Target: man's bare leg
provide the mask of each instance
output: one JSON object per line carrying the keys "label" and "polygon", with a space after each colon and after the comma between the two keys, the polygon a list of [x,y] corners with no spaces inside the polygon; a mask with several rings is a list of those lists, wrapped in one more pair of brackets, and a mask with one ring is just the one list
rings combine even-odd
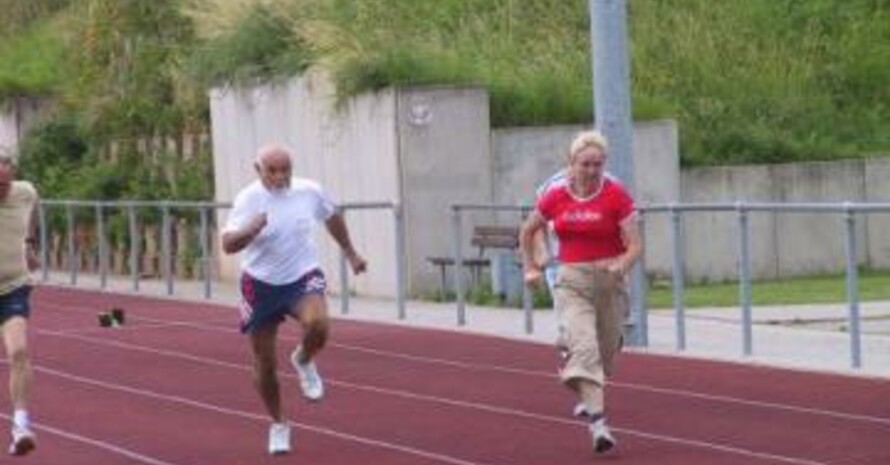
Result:
{"label": "man's bare leg", "polygon": [[301,299],[294,311],[303,327],[303,338],[301,343],[291,355],[291,361],[300,378],[300,384],[304,397],[312,401],[320,401],[324,395],[324,384],[313,359],[324,346],[328,338],[329,326],[326,301],[324,296],[319,294],[309,294]]}
{"label": "man's bare leg", "polygon": [[12,316],[2,325],[3,341],[10,369],[9,378],[9,390],[13,411],[13,443],[10,448],[10,453],[17,455],[24,455],[36,447],[33,433],[30,428],[30,421],[27,410],[27,406],[32,380],[32,372],[27,349],[27,319],[21,316]]}
{"label": "man's bare leg", "polygon": [[277,375],[277,357],[276,353],[277,339],[277,325],[270,325],[250,333],[251,344],[254,357],[254,385],[268,413],[275,423],[279,423],[283,420],[279,383]]}

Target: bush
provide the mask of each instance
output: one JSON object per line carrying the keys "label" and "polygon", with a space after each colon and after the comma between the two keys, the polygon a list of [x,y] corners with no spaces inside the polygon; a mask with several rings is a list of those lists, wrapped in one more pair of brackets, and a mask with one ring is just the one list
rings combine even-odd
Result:
{"label": "bush", "polygon": [[280,76],[288,77],[302,72],[309,65],[309,53],[289,29],[286,22],[261,4],[247,10],[245,15],[239,18],[232,30],[200,45],[195,49],[190,58],[190,66],[194,75],[207,86],[249,82],[253,80],[265,80]]}
{"label": "bush", "polygon": [[41,123],[30,130],[24,139],[21,149],[20,168],[22,176],[35,182],[41,191],[41,196],[47,198],[60,198],[68,195],[77,183],[72,177],[83,165],[87,157],[88,143],[72,118],[68,116],[61,116]]}

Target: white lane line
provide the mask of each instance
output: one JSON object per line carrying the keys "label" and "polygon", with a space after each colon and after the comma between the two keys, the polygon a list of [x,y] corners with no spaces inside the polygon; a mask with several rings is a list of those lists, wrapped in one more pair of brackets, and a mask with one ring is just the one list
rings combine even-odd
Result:
{"label": "white lane line", "polygon": [[149,323],[134,325],[128,325],[108,328],[92,326],[86,327],[81,327],[63,330],[52,330],[59,334],[106,334],[110,331],[123,332],[132,332],[136,330],[169,328],[174,327],[179,327],[184,326],[180,323],[174,322],[168,322],[164,323]]}
{"label": "white lane line", "polygon": [[[575,426],[584,425],[581,421],[482,403],[465,401],[356,383],[326,379],[330,384],[385,395],[477,410],[508,416],[537,420],[550,423]],[[632,429],[615,427],[616,431],[629,435],[668,443],[677,444],[749,457],[799,465],[829,465],[824,462],[756,451],[724,444],[646,432]],[[216,359],[173,351],[113,341],[98,340],[84,336],[68,335],[57,335],[60,337],[74,339],[85,342],[182,359],[209,365],[235,369],[248,372],[252,370],[252,366],[222,361]],[[297,378],[293,373],[280,373],[284,377]],[[309,429],[317,428],[309,425],[302,425]],[[226,408],[211,406],[211,409],[224,409]],[[197,404],[204,404],[196,401],[188,401]],[[94,383],[106,383],[100,381]]]}
{"label": "white lane line", "polygon": [[[106,389],[158,400],[187,406],[220,414],[268,423],[269,420],[267,416],[212,404],[184,397],[159,393],[155,391],[113,382],[102,381],[39,365],[34,365],[32,369],[43,374],[50,375],[76,382]],[[485,465],[484,463],[465,460],[445,454],[441,454],[387,441],[379,440],[342,432],[332,429],[294,421],[290,421],[291,426],[344,440],[442,462],[457,465]],[[160,465],[168,465],[162,462],[151,462]]]}
{"label": "white lane line", "polygon": [[[91,438],[58,428],[53,427],[41,422],[33,422],[31,427],[40,432],[44,432],[88,445],[150,465],[176,465],[176,464],[133,451],[101,440]],[[0,414],[0,418],[12,421],[11,417],[5,414]]]}
{"label": "white lane line", "polygon": [[[611,382],[612,387],[715,402],[734,404],[766,409],[772,409],[795,413],[835,418],[890,426],[890,418],[843,412],[832,410],[749,399],[732,396],[705,393],[681,389],[667,388],[637,383]],[[329,343],[331,347],[412,362],[437,365],[483,372],[495,372],[552,379],[556,379],[555,373],[494,365],[464,362],[432,357],[404,354],[356,345],[337,343]],[[168,324],[202,330],[234,334],[237,330],[209,324],[185,321],[171,321],[137,316],[138,320],[159,324]],[[280,334],[280,340],[297,341],[299,339]]]}

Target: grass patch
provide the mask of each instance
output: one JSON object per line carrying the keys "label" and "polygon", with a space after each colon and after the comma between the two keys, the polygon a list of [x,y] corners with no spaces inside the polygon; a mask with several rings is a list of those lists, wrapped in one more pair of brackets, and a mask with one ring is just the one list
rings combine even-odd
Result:
{"label": "grass patch", "polygon": [[[0,0],[0,101],[19,95],[53,95],[77,112],[94,137],[128,139],[136,133],[170,132],[185,119],[193,129],[209,123],[204,85],[240,84],[292,76],[311,66],[320,66],[332,73],[340,99],[398,84],[478,84],[489,90],[494,127],[572,123],[588,124],[593,118],[591,52],[588,0],[166,0],[144,1]],[[786,162],[890,154],[890,3],[886,0],[628,0],[633,113],[637,119],[670,117],[679,121],[682,161],[686,166]]]}
{"label": "grass patch", "polygon": [[[669,117],[679,120],[683,164],[687,166],[778,162],[855,157],[865,153],[885,153],[890,147],[890,85],[890,8],[886,2],[871,0],[752,0],[729,2],[706,0],[629,0],[628,4],[633,108],[635,119]],[[364,0],[360,2],[337,0],[263,0],[261,9],[276,28],[256,29],[256,18],[245,14],[249,0],[193,0],[202,13],[193,15],[198,31],[208,31],[204,55],[216,80],[230,80],[244,74],[289,75],[295,63],[320,65],[332,72],[340,99],[390,86],[434,83],[483,85],[490,91],[492,124],[497,127],[591,122],[593,105],[589,13],[587,0]],[[268,41],[262,32],[273,31]]]}
{"label": "grass patch", "polygon": [[59,66],[66,63],[65,55],[68,49],[60,29],[62,21],[51,21],[47,20],[35,25],[31,28],[12,37],[0,37],[0,101],[19,95],[38,96],[52,95],[61,84],[66,74],[64,66]]}
{"label": "grass patch", "polygon": [[[843,303],[847,301],[846,288],[846,278],[844,274],[831,274],[766,281],[756,281],[752,283],[752,306],[834,303]],[[739,282],[725,282],[723,283],[694,284],[685,287],[684,308],[727,307],[739,308]],[[861,270],[859,274],[858,289],[860,301],[890,301],[890,270]],[[483,281],[467,290],[466,302],[470,305],[501,307],[520,307],[522,302],[506,302],[499,296],[492,293],[490,283]],[[673,309],[672,285],[670,280],[662,280],[652,284],[647,292],[647,308],[652,309]],[[552,309],[552,301],[546,287],[542,285],[533,294],[533,308],[538,309]],[[443,296],[440,290],[418,297],[422,300],[441,302],[455,302],[455,294],[449,289]]]}
{"label": "grass patch", "polygon": [[[836,303],[846,302],[846,280],[844,274],[836,274],[768,281],[757,281],[752,284],[752,305],[774,305]],[[739,285],[736,281],[727,283],[691,285],[685,289],[684,302],[686,308],[707,307],[739,307]],[[866,270],[859,273],[859,297],[861,301],[871,301],[890,300],[890,271],[882,271]],[[671,281],[657,283],[650,288],[647,295],[648,308],[673,308]]]}

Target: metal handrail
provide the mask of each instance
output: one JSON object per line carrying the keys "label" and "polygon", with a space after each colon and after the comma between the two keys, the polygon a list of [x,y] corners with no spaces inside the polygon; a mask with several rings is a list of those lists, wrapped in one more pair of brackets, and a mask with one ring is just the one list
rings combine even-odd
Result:
{"label": "metal handrail", "polygon": [[[646,218],[654,214],[669,214],[671,219],[672,269],[672,294],[675,319],[676,350],[686,350],[686,321],[683,295],[685,291],[684,273],[685,237],[683,226],[683,216],[687,213],[703,212],[714,213],[735,213],[738,218],[738,247],[739,303],[741,308],[742,352],[746,355],[753,355],[753,348],[751,291],[750,214],[760,212],[785,213],[792,214],[803,213],[842,214],[845,224],[844,238],[846,287],[850,341],[850,365],[855,368],[860,368],[862,363],[861,320],[858,286],[857,250],[857,213],[890,212],[890,202],[825,202],[821,203],[789,202],[785,203],[737,201],[733,202],[667,203],[643,205],[638,208],[641,233],[645,234]],[[463,281],[462,212],[475,210],[492,211],[518,211],[524,213],[532,210],[532,205],[517,205],[474,203],[452,204],[453,239],[453,249],[456,271],[454,283],[457,305],[457,325],[466,325],[464,288]],[[647,314],[645,300],[640,294],[645,293],[645,286],[641,284],[633,288],[632,303],[632,316],[635,324],[641,332],[636,340],[640,345],[648,345]],[[525,287],[523,297],[527,332],[533,332],[532,315]],[[634,271],[638,278],[642,276],[642,265],[638,264]],[[637,278],[634,282],[643,283],[642,279]]]}
{"label": "metal handrail", "polygon": [[[223,202],[162,200],[158,201],[140,200],[98,200],[42,199],[37,207],[40,226],[40,255],[43,281],[49,281],[48,250],[48,226],[47,211],[51,208],[64,208],[67,237],[70,283],[75,286],[78,280],[79,262],[74,232],[76,223],[75,209],[86,209],[94,211],[98,244],[98,257],[100,288],[106,288],[108,276],[108,254],[106,210],[117,209],[126,211],[129,240],[129,259],[132,290],[139,292],[141,278],[139,272],[140,241],[139,218],[140,209],[154,209],[161,213],[161,268],[168,296],[175,294],[172,249],[172,210],[195,210],[199,216],[200,238],[199,245],[202,270],[204,298],[209,299],[213,296],[211,273],[212,249],[209,242],[209,236],[212,212],[231,208],[231,203]],[[393,211],[397,257],[405,257],[405,231],[401,204],[382,200],[381,202],[350,202],[339,205],[337,210],[344,214],[349,211],[383,209]],[[405,262],[404,258],[396,260],[396,295],[399,319],[406,318]],[[348,275],[345,256],[340,253],[341,311],[348,314],[349,306]]]}
{"label": "metal handrail", "polygon": [[[686,350],[684,259],[685,232],[682,224],[686,214],[702,212],[735,214],[737,218],[737,252],[741,319],[742,353],[749,356],[754,352],[752,332],[750,214],[763,212],[795,214],[800,213],[837,214],[843,219],[845,227],[843,243],[845,253],[847,316],[850,339],[850,365],[855,368],[862,367],[862,343],[857,261],[858,241],[856,232],[859,225],[857,215],[865,213],[890,212],[890,203],[869,202],[809,203],[795,202],[787,203],[740,202],[674,203],[643,205],[638,208],[641,234],[645,237],[647,219],[653,215],[669,214],[671,222],[673,307],[675,318],[676,349]],[[100,287],[106,287],[108,272],[107,211],[117,209],[125,211],[129,236],[130,272],[133,290],[138,292],[140,285],[138,259],[140,255],[140,210],[153,209],[160,212],[162,271],[168,294],[174,294],[172,244],[173,210],[196,210],[201,230],[199,243],[205,298],[211,298],[213,292],[210,268],[212,252],[209,241],[212,213],[218,210],[232,208],[230,203],[191,201],[106,200],[102,201],[47,199],[39,203],[40,253],[43,281],[48,280],[48,209],[63,208],[66,225],[70,282],[77,285],[79,266],[74,233],[77,209],[89,209],[94,213],[98,242]],[[470,211],[518,212],[522,217],[532,210],[532,205],[463,203],[452,205],[453,249],[456,277],[453,282],[457,303],[457,325],[467,325],[465,290],[463,274],[463,248],[462,233],[463,215]],[[405,224],[403,206],[395,201],[343,203],[338,208],[344,215],[351,211],[368,210],[388,210],[392,212],[395,230],[397,318],[407,319],[406,301]],[[644,297],[645,286],[641,284],[632,290],[633,321],[640,345],[648,345],[647,314]],[[340,253],[341,313],[349,313],[348,269],[345,256]],[[524,327],[527,333],[535,332],[530,290],[523,286]],[[644,254],[634,271],[640,278],[643,273]]]}

